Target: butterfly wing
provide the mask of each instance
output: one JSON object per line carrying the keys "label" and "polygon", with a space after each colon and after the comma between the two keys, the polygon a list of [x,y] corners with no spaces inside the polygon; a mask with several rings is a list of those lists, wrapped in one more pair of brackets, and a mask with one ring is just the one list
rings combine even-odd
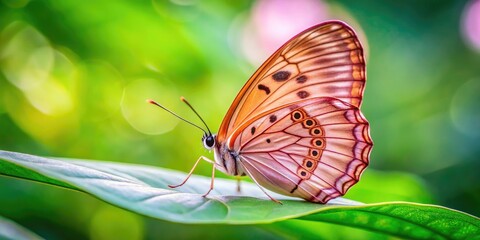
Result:
{"label": "butterfly wing", "polygon": [[299,34],[291,39],[272,55],[253,75],[239,93],[228,111],[220,127],[217,137],[218,143],[225,144],[231,149],[236,136],[241,130],[241,125],[247,123],[256,116],[287,103],[297,101],[301,99],[306,100],[321,97],[334,97],[359,108],[361,104],[365,82],[365,64],[362,47],[357,37],[352,29],[344,23],[339,21],[330,21],[315,26]]}
{"label": "butterfly wing", "polygon": [[372,141],[369,134],[369,125],[357,107],[334,98],[316,98],[300,101],[280,107],[259,116],[247,126],[235,140],[235,149],[239,149],[239,157],[242,167],[262,186],[278,193],[303,198],[310,201],[324,203],[333,198],[344,195],[348,189],[358,181],[361,174],[368,164],[372,145]]}

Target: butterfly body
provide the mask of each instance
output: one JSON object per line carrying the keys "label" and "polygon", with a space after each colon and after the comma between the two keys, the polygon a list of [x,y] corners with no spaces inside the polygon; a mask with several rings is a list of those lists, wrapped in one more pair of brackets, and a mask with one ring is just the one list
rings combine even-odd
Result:
{"label": "butterfly body", "polygon": [[[207,149],[213,149],[215,158],[213,167],[230,175],[239,176],[247,175],[260,186],[281,194],[302,198],[312,202],[326,203],[331,199],[345,194],[349,188],[357,182],[369,162],[369,156],[373,146],[368,122],[360,110],[366,78],[365,63],[362,47],[354,31],[345,23],[338,21],[328,21],[310,28],[298,34],[277,50],[250,78],[235,98],[222,123],[217,134],[206,133],[203,139],[204,145]],[[213,188],[213,171],[211,189]]]}
{"label": "butterfly body", "polygon": [[[215,161],[217,165],[217,169],[227,174],[234,176],[245,176],[246,174],[240,162],[239,153],[238,149],[228,149],[226,145],[216,143],[214,150],[214,155]],[[216,137],[216,135],[213,136]]]}

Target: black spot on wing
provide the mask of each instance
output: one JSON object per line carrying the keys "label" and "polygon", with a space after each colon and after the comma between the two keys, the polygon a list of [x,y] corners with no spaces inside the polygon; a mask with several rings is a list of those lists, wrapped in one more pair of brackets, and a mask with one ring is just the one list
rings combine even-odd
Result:
{"label": "black spot on wing", "polygon": [[297,191],[298,185],[299,184],[295,185],[295,187],[289,192],[292,193],[293,193],[296,189]]}
{"label": "black spot on wing", "polygon": [[289,71],[279,71],[272,75],[272,77],[275,81],[280,82],[288,80],[291,74]]}
{"label": "black spot on wing", "polygon": [[259,90],[261,90],[266,91],[264,92],[268,95],[270,92],[270,91],[269,87],[266,86],[262,84],[260,84],[257,86]]}
{"label": "black spot on wing", "polygon": [[297,95],[298,97],[303,99],[306,98],[310,95],[307,91],[302,90],[298,92],[297,91]]}
{"label": "black spot on wing", "polygon": [[302,75],[296,78],[297,83],[305,83],[307,81],[307,77],[304,75]]}
{"label": "black spot on wing", "polygon": [[271,123],[275,122],[277,120],[277,116],[275,115],[270,115],[269,120]]}

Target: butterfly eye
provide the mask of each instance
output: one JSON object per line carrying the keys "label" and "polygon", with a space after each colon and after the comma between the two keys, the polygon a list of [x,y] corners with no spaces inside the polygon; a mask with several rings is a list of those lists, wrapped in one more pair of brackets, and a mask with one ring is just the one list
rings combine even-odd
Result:
{"label": "butterfly eye", "polygon": [[212,149],[215,144],[215,139],[213,135],[207,135],[209,136],[204,136],[203,141],[204,147],[207,149]]}

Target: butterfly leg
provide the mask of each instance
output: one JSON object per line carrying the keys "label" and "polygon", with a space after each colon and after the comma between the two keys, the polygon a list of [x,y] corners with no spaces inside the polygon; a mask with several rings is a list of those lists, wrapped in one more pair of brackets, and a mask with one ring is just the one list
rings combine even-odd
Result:
{"label": "butterfly leg", "polygon": [[[167,185],[171,188],[176,188],[181,186],[185,184],[191,176],[196,168],[200,160],[204,160],[208,162],[213,164],[213,173],[214,173],[216,163],[211,160],[203,156],[202,156],[200,157],[199,157],[192,168],[183,182],[177,185]],[[211,185],[214,185],[213,184],[213,176],[215,176],[212,173],[212,181]],[[208,193],[207,194],[212,190],[210,189]],[[213,188],[212,186],[210,187]]]}
{"label": "butterfly leg", "polygon": [[261,187],[261,186],[253,176],[248,169],[248,168],[245,167],[244,170],[247,172],[250,177],[255,183],[269,198],[276,203],[283,205],[284,204],[280,201],[272,197],[265,191],[263,187]]}
{"label": "butterfly leg", "polygon": [[236,179],[237,177],[237,193],[241,193],[241,177],[237,176]]}
{"label": "butterfly leg", "polygon": [[207,193],[206,193],[201,197],[205,197],[213,190],[214,186],[215,170],[216,169],[215,166],[215,162],[214,162],[211,160],[207,158],[202,156],[201,158],[202,158],[208,162],[212,163],[212,174],[210,188]]}

